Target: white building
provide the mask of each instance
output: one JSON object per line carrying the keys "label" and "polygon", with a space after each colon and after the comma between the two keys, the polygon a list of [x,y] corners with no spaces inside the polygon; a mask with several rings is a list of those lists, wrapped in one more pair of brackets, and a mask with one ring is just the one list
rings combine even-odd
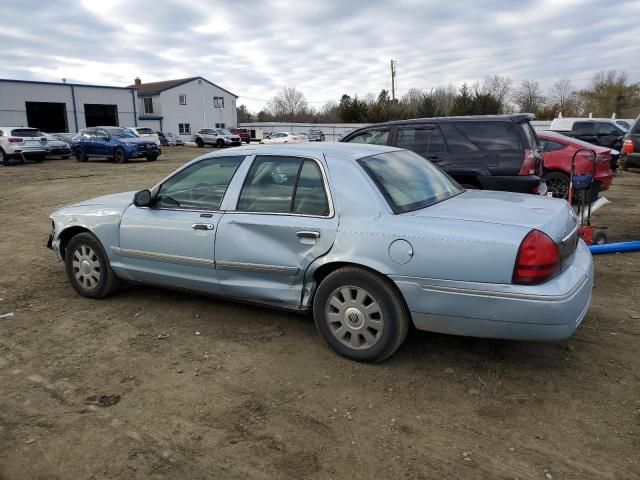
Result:
{"label": "white building", "polygon": [[38,128],[47,132],[76,132],[86,127],[102,125],[138,126],[137,96],[135,88],[50,82],[0,79],[0,126],[28,126]]}
{"label": "white building", "polygon": [[236,95],[201,77],[188,78],[148,83],[142,83],[140,79],[136,77],[135,84],[129,87],[136,89],[138,98],[139,124],[157,130],[176,133],[187,136],[202,128],[232,128],[237,126]]}

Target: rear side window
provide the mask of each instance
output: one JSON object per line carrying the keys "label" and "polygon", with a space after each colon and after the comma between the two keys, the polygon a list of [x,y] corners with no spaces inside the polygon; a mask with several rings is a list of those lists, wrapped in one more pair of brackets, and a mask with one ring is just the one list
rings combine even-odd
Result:
{"label": "rear side window", "polygon": [[458,122],[454,123],[454,127],[468,139],[473,144],[478,148],[484,150],[517,150],[522,149],[521,143],[511,122],[490,121],[484,122]]}
{"label": "rear side window", "polygon": [[637,120],[631,128],[630,133],[635,134],[640,134],[640,119],[638,120]]}
{"label": "rear side window", "polygon": [[544,139],[540,139],[540,142],[545,152],[548,152],[560,150],[566,147],[567,146],[561,143],[549,140]]}
{"label": "rear side window", "polygon": [[396,145],[397,147],[406,149],[421,153],[427,152],[429,147],[432,133],[432,128],[425,126],[408,126],[404,127],[398,127],[397,134]]}
{"label": "rear side window", "polygon": [[572,129],[575,134],[594,134],[595,124],[594,122],[575,122]]}
{"label": "rear side window", "polygon": [[321,216],[329,215],[329,206],[320,169],[315,161],[296,157],[276,156],[258,156],[254,161],[247,175],[237,206],[237,211],[273,213],[290,213]]}

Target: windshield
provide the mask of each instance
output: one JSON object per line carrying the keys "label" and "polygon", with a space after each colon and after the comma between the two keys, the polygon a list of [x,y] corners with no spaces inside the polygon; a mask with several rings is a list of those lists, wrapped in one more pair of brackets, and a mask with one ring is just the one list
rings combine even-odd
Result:
{"label": "windshield", "polygon": [[106,131],[110,136],[118,138],[137,138],[136,134],[130,130],[122,128],[107,128]]}
{"label": "windshield", "polygon": [[221,135],[231,135],[231,133],[230,131],[225,129],[219,128],[220,129],[216,129],[216,132]]}
{"label": "windshield", "polygon": [[11,131],[11,135],[18,137],[24,137],[22,138],[31,137],[41,137],[46,136],[38,130],[36,129],[14,129]]}
{"label": "windshield", "polygon": [[410,151],[398,151],[376,155],[358,160],[359,163],[376,184],[394,212],[398,214],[421,209],[452,197],[465,190],[442,171],[420,156]]}
{"label": "windshield", "polygon": [[140,134],[153,134],[155,133],[152,129],[148,128],[137,128],[137,133]]}

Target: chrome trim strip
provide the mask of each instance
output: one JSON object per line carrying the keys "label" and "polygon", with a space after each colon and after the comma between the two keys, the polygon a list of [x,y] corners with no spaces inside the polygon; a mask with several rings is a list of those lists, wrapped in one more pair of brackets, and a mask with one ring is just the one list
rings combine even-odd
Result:
{"label": "chrome trim strip", "polygon": [[587,276],[583,276],[579,282],[569,291],[560,295],[544,295],[521,293],[473,289],[427,284],[421,284],[420,288],[426,291],[430,291],[442,293],[452,293],[457,294],[494,297],[536,301],[549,301],[554,302],[567,300],[573,296],[577,291],[581,289],[587,280]]}
{"label": "chrome trim strip", "polygon": [[205,265],[215,267],[215,261],[209,259],[168,254],[156,252],[152,252],[128,249],[117,247],[111,247],[112,251],[117,254],[128,257],[140,258],[167,261],[172,261]]}
{"label": "chrome trim strip", "polygon": [[572,231],[559,242],[561,243],[565,243],[569,240],[570,240],[572,236],[578,232],[579,228],[579,224],[576,224],[576,225]]}
{"label": "chrome trim strip", "polygon": [[260,264],[240,262],[222,261],[218,261],[216,264],[216,268],[230,270],[242,270],[259,271],[279,273],[285,273],[294,275],[298,273],[299,269],[298,267],[293,267],[276,265]]}

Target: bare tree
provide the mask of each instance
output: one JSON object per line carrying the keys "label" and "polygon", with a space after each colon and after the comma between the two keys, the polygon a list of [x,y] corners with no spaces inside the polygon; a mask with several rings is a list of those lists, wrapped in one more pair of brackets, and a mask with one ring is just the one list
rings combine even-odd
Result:
{"label": "bare tree", "polygon": [[497,99],[500,104],[501,113],[506,113],[507,104],[509,96],[512,90],[512,86],[513,82],[511,78],[504,76],[494,74],[485,78],[482,85],[479,90],[480,93],[484,95],[490,95],[496,99]]}
{"label": "bare tree", "polygon": [[619,116],[623,116],[632,117],[640,112],[640,84],[628,84],[628,73],[614,70],[597,72],[592,79],[591,86],[578,94],[584,100],[584,108],[586,112],[590,112],[597,116],[610,116],[614,113]]}
{"label": "bare tree", "polygon": [[545,100],[545,98],[542,94],[538,82],[533,80],[523,80],[518,88],[516,88],[513,94],[513,100],[520,112],[535,113],[539,111]]}
{"label": "bare tree", "polygon": [[294,87],[288,87],[286,86],[267,103],[267,108],[276,120],[285,121],[295,121],[298,117],[303,116],[309,112],[308,104],[303,93]]}
{"label": "bare tree", "polygon": [[552,103],[554,108],[557,109],[556,115],[561,112],[565,116],[572,116],[577,114],[578,104],[578,99],[571,82],[569,79],[561,79],[554,83],[550,91],[549,99]]}

